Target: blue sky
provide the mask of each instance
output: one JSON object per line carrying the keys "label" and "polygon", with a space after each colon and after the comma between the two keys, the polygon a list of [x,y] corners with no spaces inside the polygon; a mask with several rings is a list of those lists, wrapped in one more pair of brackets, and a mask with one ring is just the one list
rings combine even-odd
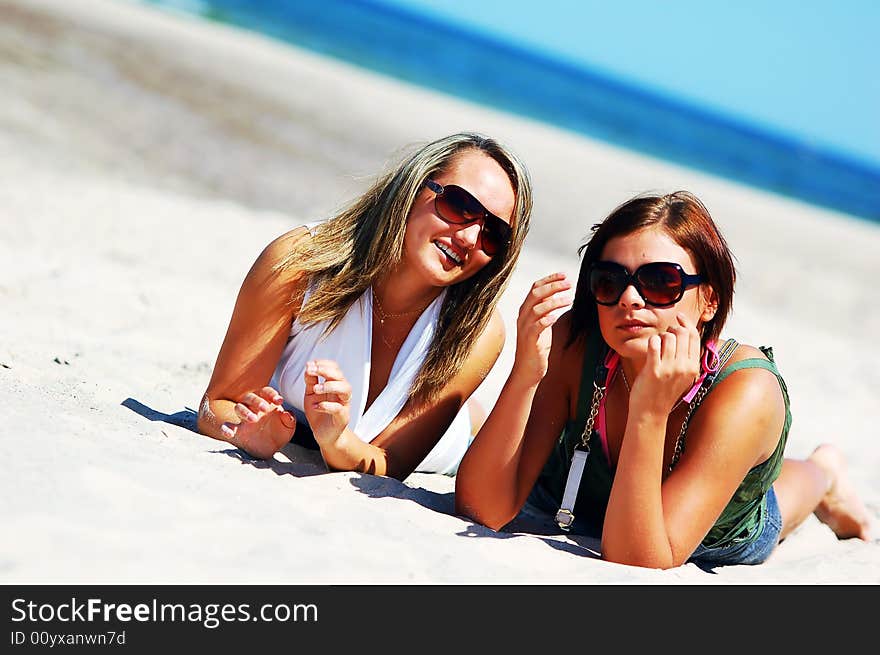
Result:
{"label": "blue sky", "polygon": [[647,88],[847,156],[880,167],[880,3],[871,0],[811,1],[780,0],[724,2],[704,0],[598,2],[593,0],[377,0],[382,3],[414,9],[625,80]]}

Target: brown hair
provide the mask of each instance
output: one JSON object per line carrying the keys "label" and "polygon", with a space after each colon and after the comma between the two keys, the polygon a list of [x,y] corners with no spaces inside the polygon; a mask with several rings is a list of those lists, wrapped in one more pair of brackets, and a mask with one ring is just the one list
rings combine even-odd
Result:
{"label": "brown hair", "polygon": [[628,235],[648,227],[658,227],[690,254],[699,273],[715,293],[718,304],[714,317],[701,326],[701,340],[703,345],[719,337],[732,305],[736,275],[734,259],[723,236],[704,205],[697,197],[686,191],[677,191],[663,196],[649,195],[638,196],[620,205],[603,221],[592,226],[592,237],[577,251],[582,258],[571,316],[569,344],[599,328],[596,305],[589,288],[589,272],[593,264],[599,260],[606,244],[613,238]]}
{"label": "brown hair", "polygon": [[419,146],[391,170],[380,176],[362,196],[320,226],[313,238],[305,240],[280,263],[279,268],[293,267],[308,275],[312,290],[298,317],[303,325],[328,321],[327,332],[332,331],[355,301],[382,275],[396,266],[401,259],[408,216],[425,180],[446,171],[461,153],[474,150],[484,153],[496,161],[507,174],[516,197],[511,219],[512,234],[509,245],[473,276],[448,288],[439,316],[437,329],[425,359],[413,383],[409,394],[430,397],[438,391],[458,372],[477,339],[487,326],[499,298],[507,286],[528,231],[532,204],[531,182],[525,165],[511,152],[495,140],[479,134],[466,132],[451,135]]}

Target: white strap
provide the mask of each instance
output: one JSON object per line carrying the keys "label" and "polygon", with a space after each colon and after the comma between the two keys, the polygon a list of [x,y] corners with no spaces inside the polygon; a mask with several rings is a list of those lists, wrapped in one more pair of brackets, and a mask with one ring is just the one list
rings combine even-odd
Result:
{"label": "white strap", "polygon": [[587,459],[590,451],[576,448],[573,455],[560,508],[557,512],[556,517],[556,521],[560,528],[568,530],[574,521],[574,517],[573,510],[581,480]]}

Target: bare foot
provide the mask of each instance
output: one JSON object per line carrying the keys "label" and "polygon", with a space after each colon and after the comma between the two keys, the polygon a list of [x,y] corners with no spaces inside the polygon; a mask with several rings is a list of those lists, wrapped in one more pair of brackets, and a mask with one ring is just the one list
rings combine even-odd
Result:
{"label": "bare foot", "polygon": [[866,541],[870,540],[870,519],[864,505],[858,496],[847,475],[845,460],[839,450],[831,444],[821,444],[808,458],[827,473],[831,482],[828,490],[814,512],[817,517],[831,528],[839,539],[857,537]]}

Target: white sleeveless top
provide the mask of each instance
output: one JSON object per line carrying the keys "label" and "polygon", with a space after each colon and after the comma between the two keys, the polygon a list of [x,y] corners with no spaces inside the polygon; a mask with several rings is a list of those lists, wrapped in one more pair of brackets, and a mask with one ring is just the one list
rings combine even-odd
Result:
{"label": "white sleeveless top", "polygon": [[[321,339],[326,322],[303,326],[295,319],[288,340],[270,383],[285,398],[285,404],[298,420],[308,424],[303,410],[305,389],[303,377],[306,363],[317,358],[335,360],[352,388],[349,428],[364,442],[370,442],[384,430],[403,408],[413,381],[426,355],[433,338],[446,289],[421,314],[401,347],[392,367],[387,384],[365,412],[370,379],[372,332],[372,289],[368,289],[351,307],[334,330]],[[471,440],[471,425],[466,403],[456,416],[445,434],[415,470],[453,475]]]}

